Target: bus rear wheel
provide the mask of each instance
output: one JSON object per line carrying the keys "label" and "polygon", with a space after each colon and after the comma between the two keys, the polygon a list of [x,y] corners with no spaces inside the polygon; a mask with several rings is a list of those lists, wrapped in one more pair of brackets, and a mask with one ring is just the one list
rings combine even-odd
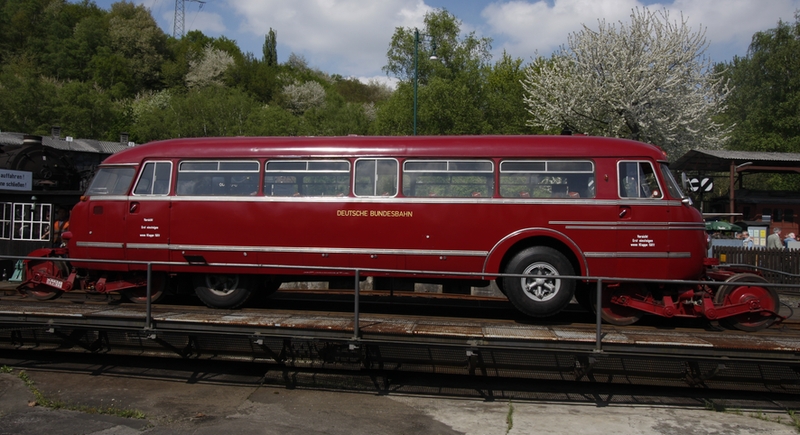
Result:
{"label": "bus rear wheel", "polygon": [[[732,276],[725,281],[726,285],[720,286],[715,295],[714,300],[715,305],[720,306],[743,303],[758,304],[762,309],[778,313],[780,309],[779,295],[773,287],[762,287],[757,284],[767,283],[767,280],[760,276],[746,273],[740,273]],[[720,323],[727,327],[749,332],[754,332],[771,326],[777,319],[776,315],[759,312],[749,312],[726,318],[720,319]]]}
{"label": "bus rear wheel", "polygon": [[525,314],[535,317],[543,317],[553,315],[559,312],[569,304],[573,297],[575,289],[575,281],[568,279],[559,279],[560,275],[574,276],[574,270],[568,259],[560,252],[552,248],[543,246],[536,246],[524,250],[514,256],[506,268],[506,273],[511,274],[530,275],[530,277],[503,277],[503,287],[508,298],[517,309]]}
{"label": "bus rear wheel", "polygon": [[228,309],[237,308],[246,303],[252,294],[252,280],[245,275],[229,274],[201,274],[194,277],[195,292],[200,300],[206,305],[212,308],[223,308]]}

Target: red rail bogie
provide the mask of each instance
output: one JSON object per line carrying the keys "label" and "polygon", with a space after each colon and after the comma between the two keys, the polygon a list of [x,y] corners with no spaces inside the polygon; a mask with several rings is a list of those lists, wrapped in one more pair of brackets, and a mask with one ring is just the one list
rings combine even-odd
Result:
{"label": "red rail bogie", "polygon": [[[161,285],[171,276],[190,278],[200,299],[212,307],[237,307],[253,294],[277,288],[281,281],[331,279],[352,274],[357,267],[378,278],[470,284],[493,279],[496,273],[533,275],[532,279],[505,277],[496,280],[516,308],[531,316],[547,316],[562,310],[574,296],[589,302],[592,287],[578,281],[557,278],[562,275],[697,281],[706,277],[707,238],[701,214],[687,202],[667,167],[666,155],[655,146],[627,140],[581,136],[463,136],[435,137],[208,138],[167,140],[138,146],[113,155],[102,164],[83,200],[72,209],[67,251],[70,258],[151,262]],[[777,319],[777,295],[762,287],[747,285],[710,286],[704,288],[611,284],[602,308],[605,320],[620,324],[632,323],[645,312],[667,317],[738,318],[744,329],[762,328]],[[143,264],[71,262],[72,272],[50,266],[57,292],[79,287],[100,292],[125,291],[142,301]],[[39,265],[38,280],[22,285],[47,297],[47,267]],[[735,281],[754,282],[756,275],[728,274]],[[411,275],[393,271],[422,271]],[[40,252],[49,258],[60,253]]]}

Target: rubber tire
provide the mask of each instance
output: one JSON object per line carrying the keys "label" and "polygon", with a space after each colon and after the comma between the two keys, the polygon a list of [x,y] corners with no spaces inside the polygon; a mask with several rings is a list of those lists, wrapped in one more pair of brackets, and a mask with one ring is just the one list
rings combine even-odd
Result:
{"label": "rubber tire", "polygon": [[[563,310],[571,301],[574,295],[576,285],[575,280],[569,279],[557,280],[555,293],[543,300],[535,300],[527,294],[522,284],[524,278],[514,277],[503,277],[503,287],[508,298],[515,307],[524,314],[534,317],[542,317],[554,315]],[[568,259],[560,252],[552,248],[544,246],[535,246],[524,250],[515,255],[505,269],[505,273],[512,274],[524,274],[527,269],[535,264],[555,272],[553,276],[560,275],[575,276],[574,269]]]}
{"label": "rubber tire", "polygon": [[232,309],[240,307],[248,301],[253,293],[253,279],[247,275],[227,274],[199,274],[194,277],[195,292],[199,299],[206,305],[211,308]]}

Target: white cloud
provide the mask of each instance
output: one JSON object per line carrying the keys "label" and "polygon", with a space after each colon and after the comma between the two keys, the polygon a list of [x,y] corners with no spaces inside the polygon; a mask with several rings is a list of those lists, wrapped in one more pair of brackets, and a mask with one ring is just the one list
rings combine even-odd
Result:
{"label": "white cloud", "polygon": [[753,36],[757,32],[775,28],[780,19],[790,23],[794,23],[794,13],[800,5],[797,0],[773,0],[763,1],[741,0],[708,0],[701,2],[690,0],[676,0],[670,7],[671,15],[678,18],[681,11],[688,20],[693,29],[707,28],[706,39],[711,45],[709,54],[714,61],[729,61],[733,54],[744,56]]}
{"label": "white cloud", "polygon": [[386,63],[386,53],[396,27],[407,27],[422,26],[424,14],[432,9],[421,0],[385,0],[377,1],[343,0],[299,0],[291,2],[275,0],[229,0],[229,7],[243,20],[239,31],[262,38],[272,28],[276,31],[278,44],[310,60],[310,66],[325,65],[326,72],[348,75],[377,71]]}
{"label": "white cloud", "polygon": [[[482,15],[488,24],[491,32],[504,41],[498,49],[505,49],[513,56],[528,60],[537,53],[545,56],[567,42],[569,35],[582,29],[582,23],[591,29],[597,29],[598,18],[610,23],[622,22],[627,23],[632,9],[645,6],[643,2],[635,0],[578,0],[528,1],[493,2],[483,10]],[[676,0],[662,3],[647,2],[650,9],[668,9],[671,20],[680,20],[681,13],[693,31],[706,30],[706,39],[710,46],[707,54],[715,61],[728,61],[734,55],[744,55],[754,32],[774,28],[779,18],[792,23],[794,11],[800,4],[797,0],[771,0],[767,2],[748,0]]]}
{"label": "white cloud", "polygon": [[499,49],[505,49],[511,56],[529,59],[536,54],[547,55],[562,45],[566,44],[568,35],[581,30],[583,24],[596,29],[599,18],[604,18],[608,23],[626,19],[630,15],[630,11],[638,5],[637,0],[555,0],[551,6],[546,0],[532,1],[516,1],[493,3],[486,7],[482,13],[493,33],[506,40]]}

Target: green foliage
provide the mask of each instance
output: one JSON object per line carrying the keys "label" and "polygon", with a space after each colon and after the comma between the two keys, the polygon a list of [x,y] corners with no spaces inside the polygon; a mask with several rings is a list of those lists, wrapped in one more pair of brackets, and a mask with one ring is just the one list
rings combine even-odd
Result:
{"label": "green foliage", "polygon": [[143,142],[166,138],[224,136],[237,136],[246,134],[245,128],[251,113],[258,108],[258,102],[240,90],[219,86],[209,86],[181,94],[173,95],[159,102],[143,101],[136,113],[131,133],[134,141]]}
{"label": "green foliage", "polygon": [[43,79],[34,61],[27,57],[19,57],[12,62],[4,64],[0,73],[0,123],[0,130],[33,133],[48,133],[52,122],[57,121],[54,112],[57,86],[54,80]]}
{"label": "green foliage", "polygon": [[779,22],[776,28],[756,33],[753,37],[746,57],[735,57],[731,63],[717,66],[730,78],[733,89],[728,99],[728,108],[724,118],[733,127],[730,148],[737,150],[781,152],[800,152],[800,77],[794,72],[800,69],[800,16],[796,15],[794,23]]}
{"label": "green foliage", "polygon": [[[461,38],[460,21],[446,11],[439,10],[425,15],[425,27],[421,32],[418,46],[417,134],[423,135],[468,134],[521,134],[535,131],[525,125],[525,107],[523,103],[521,80],[524,76],[521,59],[513,59],[505,53],[502,59],[494,65],[489,64],[491,43],[490,38],[477,38],[473,32]],[[413,133],[413,89],[415,76],[414,57],[415,29],[399,29],[395,31],[384,70],[403,80],[389,101],[380,105],[372,131],[377,134],[396,135]],[[435,41],[437,60],[429,60]]]}
{"label": "green foliage", "polygon": [[268,34],[265,37],[265,41],[262,49],[263,55],[263,62],[269,67],[275,67],[278,63],[277,47],[277,42],[276,33],[271,27]]}

